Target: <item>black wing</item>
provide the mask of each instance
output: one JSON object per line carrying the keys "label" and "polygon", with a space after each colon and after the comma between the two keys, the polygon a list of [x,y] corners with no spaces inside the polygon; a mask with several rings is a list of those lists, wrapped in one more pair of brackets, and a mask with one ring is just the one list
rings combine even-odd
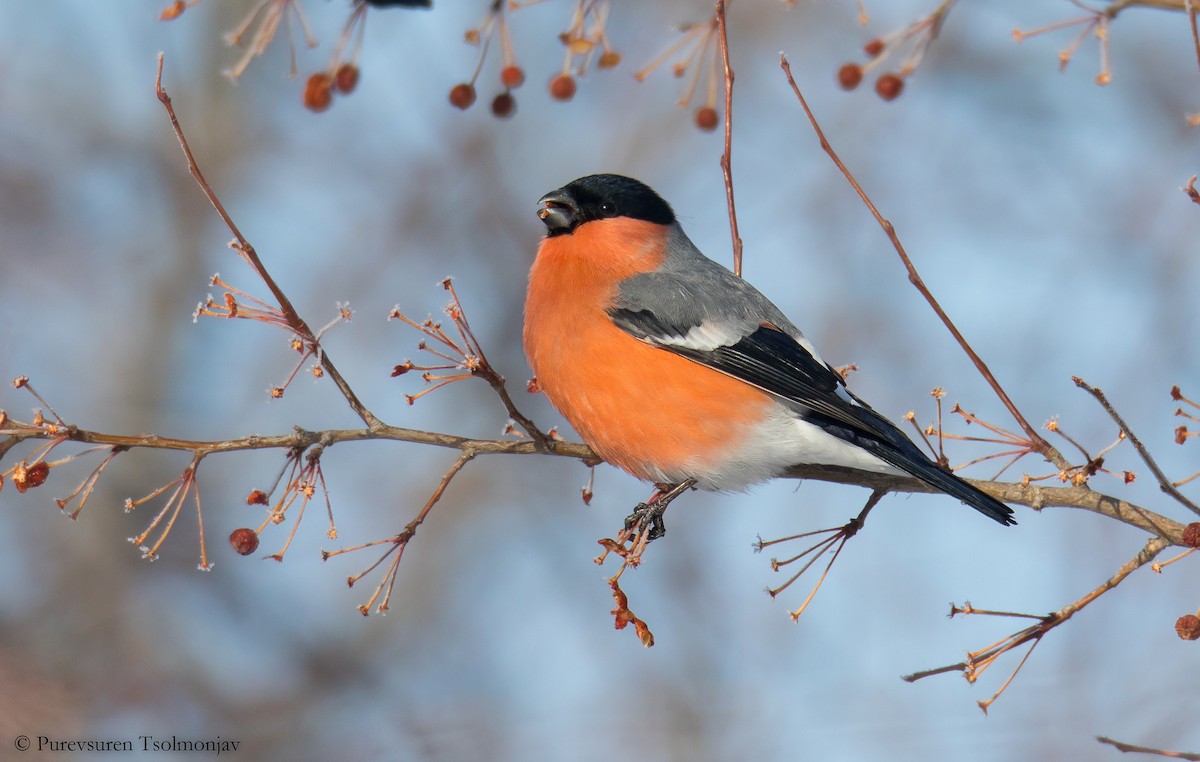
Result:
{"label": "black wing", "polygon": [[768,322],[731,344],[708,348],[690,345],[681,339],[689,332],[670,324],[652,311],[615,308],[609,313],[615,324],[635,337],[744,381],[797,405],[803,418],[833,435],[860,447],[885,462],[963,501],[1002,524],[1015,524],[1011,508],[980,491],[931,461],[893,424],[850,393],[837,372],[815,357],[792,336]]}

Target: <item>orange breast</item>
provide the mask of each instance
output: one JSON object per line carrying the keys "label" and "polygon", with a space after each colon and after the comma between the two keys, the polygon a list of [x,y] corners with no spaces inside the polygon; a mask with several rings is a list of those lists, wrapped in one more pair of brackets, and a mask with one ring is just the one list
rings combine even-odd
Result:
{"label": "orange breast", "polygon": [[608,461],[641,478],[657,481],[678,481],[733,456],[750,433],[750,425],[762,419],[771,402],[766,393],[665,350],[645,344],[617,328],[607,315],[622,279],[657,268],[664,256],[666,229],[650,223],[621,219],[581,225],[573,234],[544,240],[533,268],[527,296],[524,340],[527,356],[545,394],[592,448]]}

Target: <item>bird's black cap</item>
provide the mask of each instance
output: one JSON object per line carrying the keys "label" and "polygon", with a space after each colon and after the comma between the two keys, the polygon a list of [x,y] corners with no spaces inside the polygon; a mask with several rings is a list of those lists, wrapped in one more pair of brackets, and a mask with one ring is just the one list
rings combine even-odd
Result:
{"label": "bird's black cap", "polygon": [[569,234],[579,225],[589,221],[620,217],[625,217],[668,226],[676,220],[671,206],[653,190],[642,182],[625,176],[610,174],[597,174],[580,178],[543,196],[538,202],[543,207],[537,212],[546,226],[550,236]]}

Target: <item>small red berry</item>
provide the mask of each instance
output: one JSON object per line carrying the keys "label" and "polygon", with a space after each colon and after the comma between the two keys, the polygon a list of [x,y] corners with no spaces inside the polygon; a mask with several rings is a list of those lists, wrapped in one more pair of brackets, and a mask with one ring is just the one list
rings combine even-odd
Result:
{"label": "small red berry", "polygon": [[359,69],[354,63],[344,62],[338,68],[335,77],[336,86],[339,91],[343,93],[349,93],[354,90],[358,82],[360,73]]}
{"label": "small red berry", "polygon": [[471,106],[476,100],[476,95],[475,88],[470,83],[461,83],[454,86],[449,93],[449,97],[450,103],[461,110],[465,110]]}
{"label": "small red berry", "polygon": [[702,106],[696,110],[694,117],[695,124],[699,128],[706,131],[714,131],[718,125],[719,117],[717,110],[710,106]]}
{"label": "small red berry", "polygon": [[247,528],[234,529],[229,538],[230,544],[236,552],[243,556],[248,555],[256,551],[259,545],[259,539],[257,534],[254,530]]}
{"label": "small red berry", "polygon": [[303,99],[305,107],[314,112],[322,112],[331,106],[333,91],[333,79],[328,73],[320,72],[310,76],[306,83]]}
{"label": "small red berry", "polygon": [[560,74],[550,81],[549,88],[550,94],[555,99],[561,101],[568,101],[572,99],[576,92],[576,83],[573,77],[569,74]]}
{"label": "small red berry", "polygon": [[884,101],[892,101],[900,95],[904,86],[904,81],[902,77],[894,73],[887,73],[880,76],[875,85],[876,92]]}
{"label": "small red berry", "polygon": [[866,55],[872,58],[878,57],[882,52],[884,50],[885,44],[883,40],[879,38],[874,38],[865,44],[863,49]]}
{"label": "small red berry", "polygon": [[1200,618],[1193,614],[1187,614],[1178,618],[1175,627],[1177,634],[1181,639],[1188,640],[1195,640],[1200,639]]}
{"label": "small red berry", "polygon": [[41,486],[48,478],[50,467],[45,461],[39,461],[31,465],[18,464],[14,469],[12,476],[13,485],[22,494],[27,490]]}
{"label": "small red berry", "polygon": [[516,107],[516,102],[514,97],[507,91],[496,96],[493,101],[491,106],[492,114],[498,118],[509,118],[515,113]]}
{"label": "small red berry", "polygon": [[846,63],[838,70],[837,77],[839,83],[842,88],[846,90],[853,90],[860,84],[863,77],[862,67],[855,63]]}
{"label": "small red berry", "polygon": [[519,87],[525,82],[525,75],[523,70],[520,66],[514,65],[510,65],[503,68],[500,75],[501,82],[507,88],[514,89]]}
{"label": "small red berry", "polygon": [[1193,522],[1186,525],[1183,531],[1182,536],[1183,543],[1187,546],[1193,548],[1200,547],[1200,522]]}

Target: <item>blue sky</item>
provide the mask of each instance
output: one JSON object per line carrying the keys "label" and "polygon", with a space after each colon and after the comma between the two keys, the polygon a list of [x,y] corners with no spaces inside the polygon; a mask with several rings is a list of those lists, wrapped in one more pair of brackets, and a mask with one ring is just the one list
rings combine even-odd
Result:
{"label": "blue sky", "polygon": [[[779,582],[753,541],[842,523],[867,496],[851,487],[780,481],[740,495],[691,495],[671,509],[670,534],[622,584],[659,643],[649,651],[612,626],[606,572],[590,559],[648,487],[604,466],[590,507],[577,498],[587,470],[566,460],[483,458],[462,474],[404,556],[391,614],[363,619],[355,610],[379,578],[344,586],[372,557],[321,558],[323,521],[315,505],[282,564],[233,555],[223,538],[260,518],[243,498],[275,477],[280,454],[213,457],[200,468],[213,573],[196,573],[195,527],[186,511],[154,565],[124,542],[150,519],[119,506],[178,476],[185,456],[136,452],[119,457],[78,522],[63,521],[53,503],[88,472],[82,466],[25,495],[0,491],[0,676],[0,698],[28,710],[4,732],[65,737],[218,736],[243,740],[254,758],[599,759],[632,752],[654,759],[1100,759],[1093,735],[1194,750],[1187,696],[1195,647],[1176,638],[1171,623],[1196,607],[1190,559],[1157,576],[1144,570],[1046,639],[987,719],[974,704],[996,690],[1015,661],[1003,662],[972,687],[955,675],[905,685],[898,675],[954,661],[1020,627],[1007,621],[945,619],[948,601],[1043,614],[1103,582],[1146,541],[1136,530],[1077,511],[1018,512],[1020,527],[1004,531],[942,496],[888,496],[798,625],[785,615],[804,598],[803,582],[774,601],[760,591]],[[461,33],[482,18],[485,4],[436,3],[434,12],[371,12],[357,91],[318,116],[299,107],[303,76],[324,66],[348,9],[343,1],[305,3],[321,47],[300,53],[301,78],[290,80],[281,39],[234,86],[220,74],[237,56],[220,41],[248,4],[207,0],[163,24],[156,3],[59,2],[32,12],[0,8],[0,377],[24,373],[65,418],[84,428],[206,439],[356,424],[331,384],[300,378],[280,401],[265,394],[291,370],[286,337],[261,325],[190,319],[212,273],[263,295],[190,178],[153,90],[155,54],[166,53],[165,82],[202,167],[240,227],[311,324],[322,325],[348,300],[356,316],[327,335],[326,347],[368,405],[390,424],[497,437],[505,413],[482,383],[461,383],[406,406],[420,381],[388,377],[392,366],[415,353],[416,335],[385,316],[395,304],[410,315],[436,314],[446,300],[437,281],[452,274],[481,340],[537,423],[562,424],[544,400],[519,392],[529,373],[518,344],[524,281],[540,234],[535,199],[579,175],[608,170],[641,177],[671,201],[693,240],[716,260],[730,260],[719,135],[696,131],[666,70],[639,84],[629,74],[674,40],[672,25],[706,17],[708,3],[614,4],[608,33],[625,60],[615,71],[589,73],[571,104],[552,103],[543,85],[561,64],[562,0],[518,11],[510,23],[526,79],[513,120],[488,115],[489,83],[469,112],[451,109],[445,95],[476,63]],[[884,414],[932,420],[932,386],[985,419],[1011,427],[1001,407],[906,279],[893,250],[818,146],[777,65],[784,50],[835,146],[897,230],[928,284],[1034,423],[1053,418],[1094,452],[1115,438],[1114,424],[1069,379],[1075,374],[1104,389],[1174,479],[1197,470],[1196,449],[1173,444],[1173,383],[1200,396],[1197,353],[1200,211],[1178,190],[1197,169],[1196,135],[1183,117],[1200,109],[1200,79],[1183,14],[1130,9],[1111,25],[1113,84],[1097,88],[1094,40],[1059,74],[1056,56],[1073,31],[1015,43],[1010,33],[1080,14],[1069,2],[960,3],[898,101],[838,90],[833,73],[868,40],[930,11],[926,2],[868,3],[872,24],[856,26],[854,5],[739,0],[730,11],[735,87],[734,173],[748,277],[785,310],[834,364],[857,363],[852,387]],[[454,454],[390,442],[331,447],[323,463],[344,545],[398,532],[425,500]],[[1126,445],[1109,462],[1140,474],[1132,486],[1099,476],[1093,485],[1184,521]],[[0,405],[19,418],[37,403],[9,388]],[[287,536],[282,526],[264,537],[263,552],[275,552]],[[955,445],[950,459],[962,463],[980,452]],[[497,78],[494,55],[480,83]]]}

